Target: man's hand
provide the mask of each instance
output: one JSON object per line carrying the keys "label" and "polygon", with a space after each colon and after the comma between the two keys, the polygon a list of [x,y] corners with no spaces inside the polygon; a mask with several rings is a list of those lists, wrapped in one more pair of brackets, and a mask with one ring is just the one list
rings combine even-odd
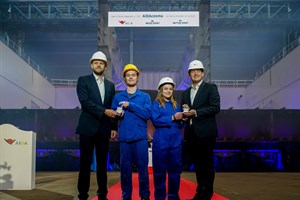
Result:
{"label": "man's hand", "polygon": [[183,104],[182,106],[183,112],[188,112],[190,108],[189,108],[188,104]]}
{"label": "man's hand", "polygon": [[105,110],[104,114],[109,117],[112,118],[114,118],[119,115],[117,112],[111,109],[105,109]]}
{"label": "man's hand", "polygon": [[111,130],[111,139],[114,140],[117,138],[118,134],[116,130]]}
{"label": "man's hand", "polygon": [[191,117],[196,116],[197,112],[196,114],[196,110],[192,109],[188,112],[184,112],[183,114],[185,119],[185,117]]}

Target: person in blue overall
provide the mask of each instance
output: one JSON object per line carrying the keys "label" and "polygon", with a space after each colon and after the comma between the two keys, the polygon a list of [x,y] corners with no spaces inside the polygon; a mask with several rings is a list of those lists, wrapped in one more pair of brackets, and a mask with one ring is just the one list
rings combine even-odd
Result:
{"label": "person in blue overall", "polygon": [[140,73],[137,67],[132,64],[127,64],[123,70],[123,75],[127,88],[127,89],[116,94],[112,103],[112,109],[117,110],[120,114],[119,118],[118,139],[120,143],[120,166],[121,178],[122,200],[131,200],[132,192],[132,166],[135,162],[138,171],[139,193],[141,200],[149,200],[150,195],[148,171],[148,145],[147,126],[147,122],[151,117],[151,100],[149,94],[142,92],[136,87],[139,79]]}
{"label": "person in blue overall", "polygon": [[[154,194],[155,200],[165,200],[167,195],[168,200],[179,200],[180,177],[182,170],[181,160],[182,148],[182,138],[183,138],[181,130],[183,124],[181,121],[183,113],[180,107],[175,100],[174,95],[174,89],[175,83],[170,77],[166,77],[161,79],[158,85],[158,94],[152,105],[152,115],[151,119],[155,129],[153,140],[152,151],[153,173],[155,190]],[[168,194],[166,194],[166,178],[168,175]]]}

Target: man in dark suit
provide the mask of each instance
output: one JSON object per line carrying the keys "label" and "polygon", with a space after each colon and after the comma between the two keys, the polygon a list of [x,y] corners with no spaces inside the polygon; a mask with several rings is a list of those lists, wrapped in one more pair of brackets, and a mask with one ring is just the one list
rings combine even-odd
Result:
{"label": "man in dark suit", "polygon": [[220,96],[216,85],[209,83],[203,81],[204,73],[204,67],[200,60],[194,60],[189,64],[188,73],[193,85],[182,93],[182,100],[181,104],[183,108],[186,124],[184,135],[194,165],[194,169],[196,173],[197,185],[196,193],[192,200],[210,200],[213,195],[213,186],[215,174],[213,158],[214,156],[213,150],[216,142],[216,138],[218,134],[215,116],[220,110]]}
{"label": "man in dark suit", "polygon": [[94,148],[95,148],[97,167],[97,172],[96,170],[98,187],[97,195],[99,200],[106,200],[107,192],[107,159],[109,139],[116,137],[116,131],[112,131],[114,125],[112,119],[119,114],[111,109],[111,105],[115,92],[114,84],[110,81],[104,78],[104,72],[107,67],[107,60],[105,54],[99,51],[94,53],[90,61],[91,68],[93,72],[91,75],[83,76],[79,77],[77,85],[77,93],[82,109],[78,124],[75,134],[79,134],[80,146],[80,168],[77,187],[79,193],[78,198],[81,200],[85,200],[89,197],[88,193],[90,185],[90,176],[91,166]]}

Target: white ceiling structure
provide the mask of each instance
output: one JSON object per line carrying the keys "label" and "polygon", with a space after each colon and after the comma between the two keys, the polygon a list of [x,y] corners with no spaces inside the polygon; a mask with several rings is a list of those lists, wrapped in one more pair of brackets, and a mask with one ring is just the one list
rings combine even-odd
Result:
{"label": "white ceiling structure", "polygon": [[[203,60],[210,69],[209,80],[253,80],[257,76],[257,72],[284,47],[300,36],[300,2],[296,0],[206,0],[84,0],[56,0],[52,1],[46,0],[27,1],[23,0],[8,0],[0,3],[0,34],[7,35],[33,60],[48,79],[65,79],[76,80],[78,76],[90,73],[89,58],[98,49],[106,51],[109,55],[112,66],[121,68],[131,61],[145,71],[181,71],[189,61],[196,58]],[[202,12],[202,6],[209,5],[208,9],[210,20],[208,17],[203,26],[198,29],[192,28],[115,28],[99,27],[99,16],[106,23],[107,11],[198,11]]]}

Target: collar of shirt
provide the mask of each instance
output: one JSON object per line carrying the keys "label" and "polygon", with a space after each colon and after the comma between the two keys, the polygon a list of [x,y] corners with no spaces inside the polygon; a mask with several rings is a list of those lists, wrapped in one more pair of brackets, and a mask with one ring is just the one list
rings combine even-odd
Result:
{"label": "collar of shirt", "polygon": [[100,84],[103,83],[104,79],[104,77],[103,75],[100,79],[94,72],[93,74],[98,84],[99,81]]}
{"label": "collar of shirt", "polygon": [[198,90],[199,87],[203,81],[202,79],[197,85],[193,85],[190,87],[194,90]]}
{"label": "collar of shirt", "polygon": [[[128,97],[129,95],[127,91],[128,90],[124,90],[119,94],[122,96]],[[141,91],[137,88],[135,92],[136,93],[132,93],[134,94],[130,97],[136,96],[139,96],[141,93]]]}

